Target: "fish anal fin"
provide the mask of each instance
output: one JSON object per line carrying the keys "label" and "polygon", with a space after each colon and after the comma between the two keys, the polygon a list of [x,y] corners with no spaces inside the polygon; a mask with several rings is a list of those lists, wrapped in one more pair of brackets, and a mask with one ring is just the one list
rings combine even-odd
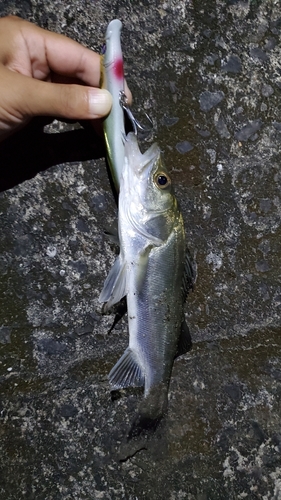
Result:
{"label": "fish anal fin", "polygon": [[124,353],[112,369],[109,374],[109,380],[113,390],[122,389],[128,387],[140,387],[144,385],[144,377],[141,369],[136,359],[136,356],[133,351],[129,348],[127,348]]}
{"label": "fish anal fin", "polygon": [[184,319],[181,326],[181,331],[178,343],[177,352],[176,350],[175,358],[179,357],[179,356],[184,354],[189,351],[192,347],[192,341],[189,329],[187,324],[186,323],[185,319]]}

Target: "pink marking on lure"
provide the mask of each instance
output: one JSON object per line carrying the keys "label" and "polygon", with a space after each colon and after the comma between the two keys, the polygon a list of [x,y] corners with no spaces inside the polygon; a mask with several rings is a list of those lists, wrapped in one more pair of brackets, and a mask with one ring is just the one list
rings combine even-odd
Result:
{"label": "pink marking on lure", "polygon": [[114,62],[113,71],[116,78],[121,80],[122,79],[124,78],[123,61],[122,59],[119,59]]}

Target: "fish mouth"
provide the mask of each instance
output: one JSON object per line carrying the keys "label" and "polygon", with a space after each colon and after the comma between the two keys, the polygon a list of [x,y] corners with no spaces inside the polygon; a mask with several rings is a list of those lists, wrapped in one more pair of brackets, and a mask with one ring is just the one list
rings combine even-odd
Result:
{"label": "fish mouth", "polygon": [[125,157],[127,161],[131,168],[133,168],[135,174],[140,177],[144,175],[152,164],[154,164],[156,160],[160,155],[160,150],[157,143],[152,144],[142,155],[141,151],[140,151],[136,135],[132,131],[126,135],[125,150]]}

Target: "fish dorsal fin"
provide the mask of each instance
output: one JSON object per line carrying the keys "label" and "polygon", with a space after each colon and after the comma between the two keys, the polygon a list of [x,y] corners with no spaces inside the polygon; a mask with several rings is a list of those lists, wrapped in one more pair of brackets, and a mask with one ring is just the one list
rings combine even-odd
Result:
{"label": "fish dorsal fin", "polygon": [[105,281],[104,286],[99,298],[100,302],[106,303],[105,310],[111,309],[110,307],[121,300],[127,293],[126,288],[126,267],[125,263],[119,254],[116,260],[107,277]]}
{"label": "fish dorsal fin", "polygon": [[181,327],[181,331],[178,343],[177,352],[176,350],[175,358],[179,357],[179,356],[184,354],[189,351],[192,347],[192,341],[189,329],[187,324],[186,323],[185,319],[184,318]]}
{"label": "fish dorsal fin", "polygon": [[182,282],[183,303],[184,302],[185,302],[191,288],[192,290],[195,284],[197,275],[196,264],[189,250],[186,248],[185,262],[184,267],[184,272]]}
{"label": "fish dorsal fin", "polygon": [[112,386],[112,389],[115,390],[124,388],[132,386],[133,387],[140,387],[144,385],[144,377],[141,369],[136,359],[136,356],[132,350],[128,347],[124,353],[112,369],[109,374],[109,380]]}

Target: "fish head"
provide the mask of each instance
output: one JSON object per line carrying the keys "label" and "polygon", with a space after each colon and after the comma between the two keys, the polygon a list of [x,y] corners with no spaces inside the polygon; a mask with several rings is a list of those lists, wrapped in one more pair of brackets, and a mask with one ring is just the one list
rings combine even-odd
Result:
{"label": "fish head", "polygon": [[155,142],[143,155],[140,151],[136,135],[131,132],[126,136],[125,153],[125,164],[123,173],[126,178],[126,188],[128,197],[141,207],[147,212],[156,213],[166,212],[174,206],[176,202],[170,177],[162,161],[159,147]]}

